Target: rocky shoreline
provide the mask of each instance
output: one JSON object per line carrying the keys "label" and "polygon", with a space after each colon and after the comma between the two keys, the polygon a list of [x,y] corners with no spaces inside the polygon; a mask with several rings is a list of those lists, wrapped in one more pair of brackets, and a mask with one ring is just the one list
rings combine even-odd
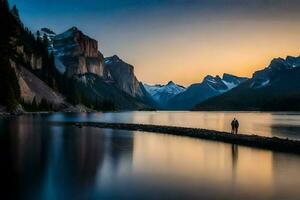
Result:
{"label": "rocky shoreline", "polygon": [[269,150],[288,153],[300,154],[300,141],[280,138],[276,137],[267,137],[255,135],[246,135],[240,134],[236,135],[225,132],[220,132],[220,131],[192,128],[179,127],[169,126],[153,125],[137,124],[113,123],[100,123],[88,122],[76,123],[69,122],[65,125],[71,125],[76,126],[80,128],[85,127],[89,127],[104,128],[124,130],[137,131],[150,132],[166,134],[196,138],[227,143]]}

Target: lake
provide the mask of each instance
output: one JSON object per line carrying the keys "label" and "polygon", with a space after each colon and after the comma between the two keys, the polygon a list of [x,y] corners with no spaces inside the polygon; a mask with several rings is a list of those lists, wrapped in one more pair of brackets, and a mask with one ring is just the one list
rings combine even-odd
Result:
{"label": "lake", "polygon": [[38,114],[22,116],[15,118],[6,118],[0,119],[0,177],[2,194],[9,194],[11,198],[30,199],[181,199],[299,199],[300,195],[299,187],[300,183],[300,156],[245,147],[184,137],[152,133],[91,128],[87,127],[82,129],[70,126],[63,126],[52,122],[75,121],[97,121],[160,124],[202,128],[229,131],[232,117],[237,117],[241,124],[241,132],[250,134],[254,133],[260,135],[286,137],[299,139],[298,131],[300,115],[296,113],[275,113],[185,112],[125,112],[121,113]]}
{"label": "lake", "polygon": [[121,112],[119,113],[94,113],[90,114],[86,113],[74,114],[60,114],[60,113],[51,115],[49,119],[51,121],[78,121],[101,122],[137,123],[148,124],[165,125],[198,128],[202,128],[221,131],[230,132],[231,128],[230,123],[235,116],[240,122],[239,132],[245,134],[254,134],[271,137],[275,136],[277,137],[295,139],[300,139],[300,113],[291,113],[286,112],[278,113],[242,112]]}

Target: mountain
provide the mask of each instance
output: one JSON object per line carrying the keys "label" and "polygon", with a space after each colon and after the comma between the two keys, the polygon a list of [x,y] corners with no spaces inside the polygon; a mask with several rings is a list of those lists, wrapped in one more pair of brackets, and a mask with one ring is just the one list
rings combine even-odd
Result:
{"label": "mountain", "polygon": [[48,43],[49,41],[52,45],[53,39],[56,35],[56,33],[50,29],[49,28],[45,28],[45,27],[37,31],[37,35],[36,36],[41,38],[42,39],[46,38],[48,41]]}
{"label": "mountain", "polygon": [[115,83],[118,88],[132,96],[138,98],[142,98],[144,95],[140,85],[140,83],[137,79],[134,73],[134,67],[120,59],[117,55],[113,55],[115,56],[105,58],[104,60],[105,66],[105,71],[104,75],[108,81]]}
{"label": "mountain", "polygon": [[57,34],[48,28],[42,28],[34,34],[22,23],[16,7],[10,10],[7,0],[2,0],[0,3],[0,23],[1,27],[6,27],[0,33],[0,98],[0,106],[1,110],[12,111],[39,111],[43,110],[80,111],[95,109],[96,110],[131,110],[152,109],[152,100],[148,95],[143,86],[137,79],[134,74],[134,70],[133,66],[126,63],[116,56],[106,59],[108,62],[107,67],[104,62],[104,57],[98,49],[98,42],[86,35],[76,27],[72,27],[63,33]]}
{"label": "mountain", "polygon": [[144,84],[144,87],[146,90],[157,104],[158,104],[160,109],[164,109],[167,108],[168,104],[168,101],[175,96],[185,91],[186,89],[182,86],[178,85],[171,81],[166,85],[152,85]]}
{"label": "mountain", "polygon": [[98,42],[95,40],[85,35],[76,27],[73,27],[65,32],[54,36],[53,39],[53,51],[55,58],[57,67],[61,73],[66,73],[67,77],[71,77],[74,75],[78,75],[87,73],[91,73],[96,74],[103,77],[104,65],[103,67],[104,58],[102,54],[98,49]]}
{"label": "mountain", "polygon": [[278,58],[272,60],[269,66],[262,70],[257,71],[253,74],[252,78],[230,91],[224,94],[201,103],[195,107],[195,110],[267,110],[269,111],[300,110],[300,57],[294,57],[288,56],[286,59]]}
{"label": "mountain", "polygon": [[35,37],[30,30],[25,27],[20,18],[18,10],[15,6],[10,10],[7,0],[2,0],[0,3],[0,25],[3,29],[0,34],[0,92],[0,103],[1,107],[5,107],[6,111],[14,111],[19,112],[28,109],[28,111],[45,110],[51,110],[64,109],[72,106],[66,102],[64,95],[60,94],[56,87],[57,87],[57,83],[55,80],[55,66],[53,60],[53,56],[49,55],[47,47],[48,43],[43,39],[39,37]]}
{"label": "mountain", "polygon": [[156,104],[149,95],[145,89],[143,85],[137,78],[135,75],[134,71],[134,67],[130,64],[127,63],[120,58],[116,55],[110,57],[106,57],[104,60],[104,73],[103,77],[107,83],[113,84],[119,89],[141,102],[153,108],[157,108]]}
{"label": "mountain", "polygon": [[[77,100],[73,103],[80,102],[82,99],[86,104],[90,104],[91,107],[99,107],[99,101],[104,102],[110,102],[117,109],[127,110],[142,109],[151,109],[152,101],[143,93],[142,86],[134,74],[134,67],[120,59],[117,55],[110,57],[104,58],[102,53],[98,49],[98,42],[82,33],[78,28],[72,27],[63,33],[53,36],[53,42],[52,51],[54,54],[56,66],[60,73],[66,76],[70,79],[73,79],[73,83],[79,86],[75,89],[82,91],[75,94]],[[74,96],[74,94],[69,94],[69,96]],[[70,84],[68,88],[72,87]],[[83,88],[86,90],[81,90]]]}
{"label": "mountain", "polygon": [[57,108],[66,106],[63,106],[68,104],[63,96],[51,88],[44,82],[27,69],[20,65],[21,66],[15,66],[15,62],[11,62],[16,72],[20,88],[21,95],[22,99],[26,102],[31,102],[35,100],[36,102],[40,102],[44,99],[48,101],[50,103]]}
{"label": "mountain", "polygon": [[212,97],[217,96],[230,90],[234,88],[248,79],[246,78],[242,78],[232,75],[228,74],[224,74],[222,78],[218,76],[213,77],[209,75],[205,77],[203,81],[200,83],[191,85],[183,92],[175,96],[168,101],[168,109],[181,110],[187,110],[191,109],[196,105],[199,103],[204,101]]}

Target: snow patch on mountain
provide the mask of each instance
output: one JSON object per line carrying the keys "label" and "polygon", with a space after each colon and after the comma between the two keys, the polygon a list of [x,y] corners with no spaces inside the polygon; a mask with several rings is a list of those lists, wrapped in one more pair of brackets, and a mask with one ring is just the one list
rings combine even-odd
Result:
{"label": "snow patch on mountain", "polygon": [[229,82],[222,80],[222,81],[226,86],[228,91],[229,90],[230,90],[238,86],[240,84],[232,83],[234,82]]}

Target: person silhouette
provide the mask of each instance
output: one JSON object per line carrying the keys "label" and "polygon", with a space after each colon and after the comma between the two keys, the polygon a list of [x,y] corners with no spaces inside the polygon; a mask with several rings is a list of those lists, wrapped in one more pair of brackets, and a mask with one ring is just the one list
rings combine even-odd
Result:
{"label": "person silhouette", "polygon": [[234,126],[235,130],[235,134],[238,134],[239,122],[236,118],[235,121]]}
{"label": "person silhouette", "polygon": [[237,119],[234,118],[231,123],[231,133],[234,134],[235,130],[235,120]]}
{"label": "person silhouette", "polygon": [[231,123],[231,129],[232,127],[231,132],[233,134],[238,134],[239,123],[237,119],[235,118],[234,118]]}

